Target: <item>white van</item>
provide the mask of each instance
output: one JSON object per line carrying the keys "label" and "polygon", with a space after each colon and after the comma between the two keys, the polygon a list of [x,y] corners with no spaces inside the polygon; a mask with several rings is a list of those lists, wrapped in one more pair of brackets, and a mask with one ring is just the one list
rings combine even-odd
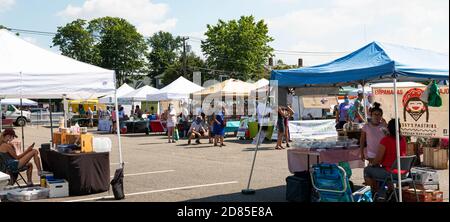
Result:
{"label": "white van", "polygon": [[14,124],[18,126],[25,126],[27,122],[30,122],[31,120],[31,112],[29,111],[22,111],[22,114],[21,112],[16,106],[9,104],[10,105],[2,104],[1,111],[2,109],[3,113],[6,117],[6,118],[15,120]]}

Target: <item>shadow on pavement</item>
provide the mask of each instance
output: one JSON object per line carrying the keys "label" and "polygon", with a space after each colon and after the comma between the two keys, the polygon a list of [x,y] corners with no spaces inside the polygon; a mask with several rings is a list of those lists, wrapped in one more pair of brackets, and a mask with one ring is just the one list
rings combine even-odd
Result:
{"label": "shadow on pavement", "polygon": [[[202,198],[196,199],[187,200],[187,202],[286,202],[285,196],[286,190],[286,186],[276,186],[278,187],[273,187],[261,189],[256,189],[255,194],[249,195],[245,195],[240,192],[236,193],[220,195]],[[245,187],[241,189],[245,189]]]}

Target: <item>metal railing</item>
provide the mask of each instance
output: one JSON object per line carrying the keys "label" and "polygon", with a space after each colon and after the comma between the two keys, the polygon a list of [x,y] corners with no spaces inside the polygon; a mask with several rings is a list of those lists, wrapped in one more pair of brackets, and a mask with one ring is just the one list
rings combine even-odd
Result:
{"label": "metal railing", "polygon": [[[50,113],[48,112],[34,112],[36,113],[31,113],[31,125],[50,125]],[[60,117],[64,117],[64,113],[62,112],[53,112],[52,115],[52,119],[53,125],[58,125]]]}

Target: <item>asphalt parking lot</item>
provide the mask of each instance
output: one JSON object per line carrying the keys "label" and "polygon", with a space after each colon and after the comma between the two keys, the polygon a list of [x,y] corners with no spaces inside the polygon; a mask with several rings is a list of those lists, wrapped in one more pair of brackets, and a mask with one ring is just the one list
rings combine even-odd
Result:
{"label": "asphalt parking lot", "polygon": [[[202,144],[187,145],[187,140],[181,140],[176,143],[167,143],[166,137],[162,135],[128,134],[122,136],[122,149],[125,166],[124,188],[126,197],[123,201],[136,202],[164,202],[187,201],[237,202],[285,202],[286,177],[292,174],[288,171],[287,154],[286,150],[274,150],[275,144],[262,144],[258,152],[250,188],[257,190],[255,195],[241,195],[241,190],[247,187],[255,146],[249,141],[238,140],[231,136],[225,139],[226,147],[215,147],[206,140],[202,140]],[[41,143],[48,143],[51,137],[49,128],[40,126],[24,127],[26,147],[35,141],[38,148]],[[78,196],[40,200],[41,201],[116,201],[112,199],[113,192],[111,191],[92,195]],[[110,154],[110,172],[112,177],[119,161],[117,136],[110,134],[100,134],[93,130],[94,136],[109,137],[113,143],[113,148]],[[449,188],[448,183],[448,170],[439,170],[440,185],[441,191],[444,191],[444,201],[448,201]],[[362,168],[353,169],[352,181],[357,185],[363,185]],[[16,127],[16,132],[21,139],[21,129]],[[38,178],[33,174],[35,183],[39,183]]]}

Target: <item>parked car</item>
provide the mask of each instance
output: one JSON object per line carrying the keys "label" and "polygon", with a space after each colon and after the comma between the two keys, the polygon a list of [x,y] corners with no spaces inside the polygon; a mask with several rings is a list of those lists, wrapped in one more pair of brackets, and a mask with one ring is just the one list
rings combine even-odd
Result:
{"label": "parked car", "polygon": [[1,111],[2,109],[7,119],[13,119],[14,121],[14,125],[19,126],[25,126],[27,122],[30,122],[31,120],[31,113],[30,111],[20,110],[15,106],[10,104],[11,105],[2,104]]}

